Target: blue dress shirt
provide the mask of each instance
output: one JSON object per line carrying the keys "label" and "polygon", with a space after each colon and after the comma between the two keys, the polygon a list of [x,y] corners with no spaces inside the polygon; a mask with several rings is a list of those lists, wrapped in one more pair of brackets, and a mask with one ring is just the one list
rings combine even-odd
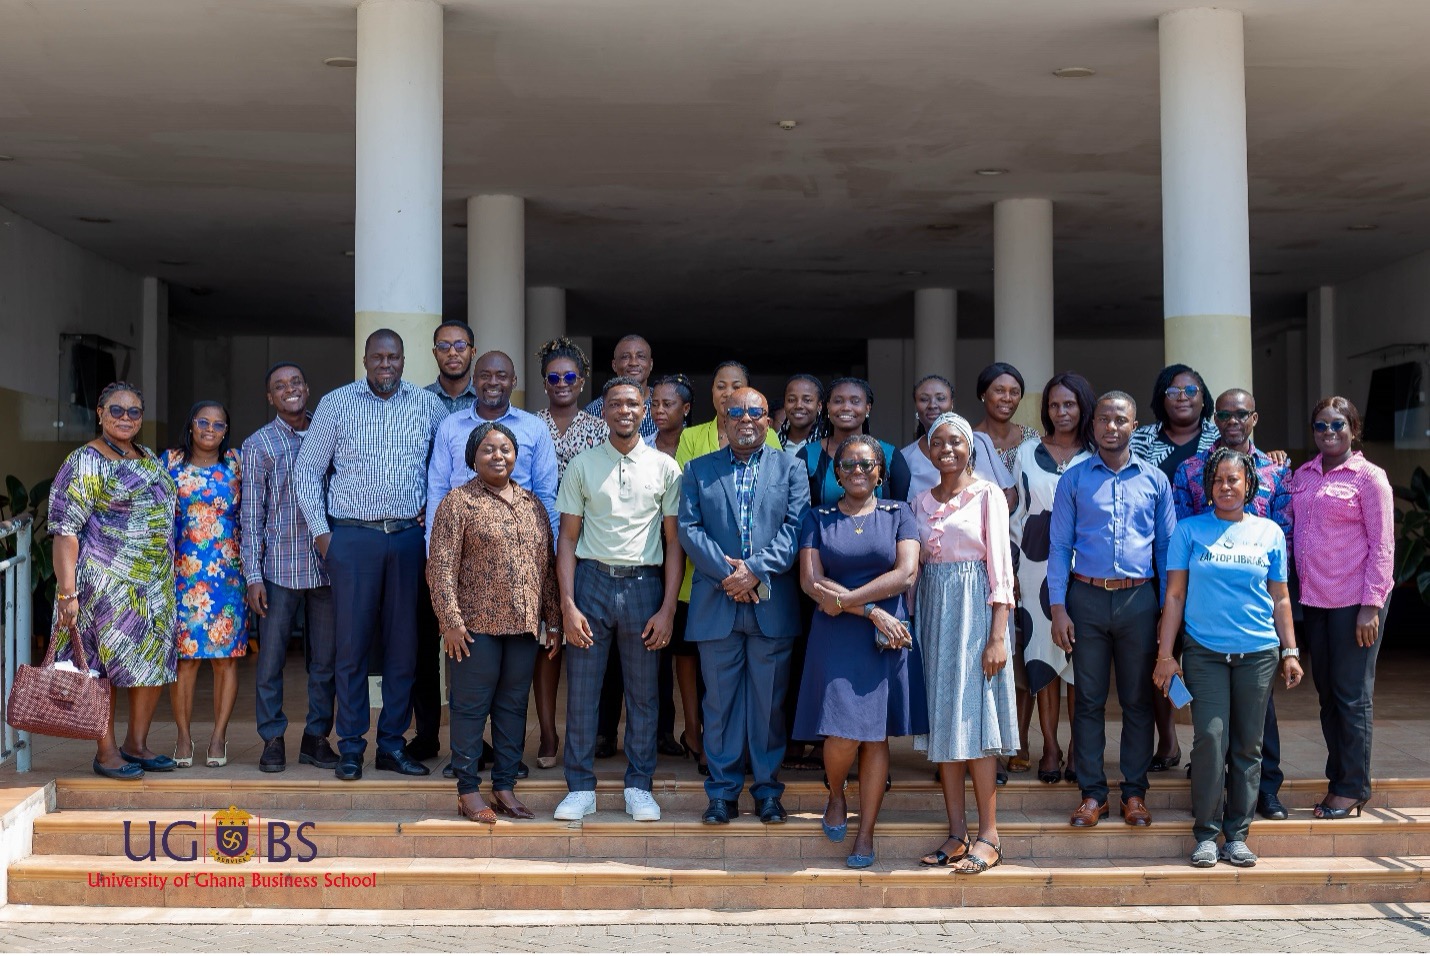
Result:
{"label": "blue dress shirt", "polygon": [[1064,605],[1071,572],[1095,578],[1162,578],[1159,591],[1164,597],[1167,551],[1176,522],[1170,483],[1162,471],[1134,454],[1120,471],[1114,472],[1097,453],[1069,469],[1058,483],[1051,516],[1050,551],[1046,570],[1050,605]]}
{"label": "blue dress shirt", "polygon": [[477,415],[475,405],[446,417],[437,430],[427,476],[426,531],[429,541],[438,506],[449,491],[473,479],[476,473],[466,465],[466,445],[471,432],[483,422],[492,421],[505,425],[517,438],[518,452],[511,480],[536,495],[548,512],[555,542],[560,520],[555,506],[558,483],[558,460],[548,427],[538,416],[510,406],[500,418],[488,420]]}

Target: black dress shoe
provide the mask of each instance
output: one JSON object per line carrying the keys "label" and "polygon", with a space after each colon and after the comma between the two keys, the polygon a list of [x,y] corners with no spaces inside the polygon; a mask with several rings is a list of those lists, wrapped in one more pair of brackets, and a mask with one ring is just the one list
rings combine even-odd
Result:
{"label": "black dress shoe", "polygon": [[666,732],[659,735],[657,741],[657,748],[658,754],[666,756],[684,756],[685,748],[676,738],[673,733]]}
{"label": "black dress shoe", "polygon": [[286,768],[286,753],[284,739],[280,736],[266,741],[259,763],[260,771],[268,773],[283,772]]}
{"label": "black dress shoe", "polygon": [[335,775],[338,779],[346,781],[354,781],[362,778],[362,756],[353,754],[341,756],[336,766]]}
{"label": "black dress shoe", "polygon": [[609,738],[602,736],[598,736],[595,743],[594,754],[595,758],[602,759],[613,757],[616,752],[616,746]]}
{"label": "black dress shoe", "polygon": [[732,818],[738,817],[739,811],[737,802],[714,797],[709,802],[707,809],[702,818],[703,823],[711,825],[721,825],[728,824]]}
{"label": "black dress shoe", "polygon": [[333,749],[325,736],[319,736],[305,733],[301,741],[299,759],[300,763],[317,767],[321,769],[333,769],[338,765],[339,756]]}
{"label": "black dress shoe", "polygon": [[416,737],[411,741],[405,744],[404,750],[408,756],[417,761],[422,761],[435,758],[440,752],[440,746],[438,740]]}
{"label": "black dress shoe", "polygon": [[1258,795],[1257,812],[1264,818],[1270,820],[1284,820],[1288,818],[1288,811],[1275,794],[1262,793]]}
{"label": "black dress shoe", "polygon": [[414,760],[402,750],[391,752],[380,751],[376,754],[375,763],[375,769],[382,771],[388,771],[413,776],[424,776],[430,774],[430,769],[423,764]]}
{"label": "black dress shoe", "polygon": [[782,824],[786,822],[787,814],[778,797],[771,796],[758,800],[757,811],[762,823],[769,824]]}
{"label": "black dress shoe", "polygon": [[447,779],[455,779],[456,775],[454,767],[450,760],[442,769],[442,776]]}

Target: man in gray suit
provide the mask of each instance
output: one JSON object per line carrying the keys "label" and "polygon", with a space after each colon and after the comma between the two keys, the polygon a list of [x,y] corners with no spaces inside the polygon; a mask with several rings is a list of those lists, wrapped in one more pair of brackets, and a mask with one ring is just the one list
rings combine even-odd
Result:
{"label": "man in gray suit", "polygon": [[690,461],[683,474],[679,518],[679,538],[694,567],[686,640],[698,644],[706,691],[703,706],[705,755],[709,766],[707,824],[724,824],[737,815],[747,753],[754,780],[750,790],[764,823],[783,823],[787,815],[779,799],[785,786],[776,779],[786,742],[784,709],[792,644],[800,629],[797,570],[799,528],[810,501],[807,474],[800,460],[765,446],[770,407],[764,395],[746,387],[728,399],[727,447]]}

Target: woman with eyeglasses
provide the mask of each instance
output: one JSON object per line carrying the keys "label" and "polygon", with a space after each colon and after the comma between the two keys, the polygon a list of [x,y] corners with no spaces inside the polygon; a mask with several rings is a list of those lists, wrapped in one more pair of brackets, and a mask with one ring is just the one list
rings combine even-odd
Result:
{"label": "woman with eyeglasses", "polygon": [[214,722],[205,757],[206,767],[219,768],[227,764],[227,729],[238,694],[237,658],[247,655],[246,590],[240,567],[240,519],[241,459],[237,450],[229,448],[229,415],[221,403],[205,400],[191,407],[179,447],[167,452],[166,466],[177,487],[175,568],[178,605],[178,679],[171,689],[171,704],[178,730],[174,758],[179,767],[192,766],[195,748],[191,733],[194,693],[201,662],[208,659],[213,669]]}
{"label": "woman with eyeglasses", "polygon": [[101,435],[68,455],[52,483],[48,513],[57,591],[54,612],[56,660],[80,666],[74,643],[78,639],[88,667],[128,693],[128,731],[122,746],[117,742],[113,706],[106,735],[98,741],[92,768],[97,775],[124,780],[140,779],[146,771],[173,771],[174,759],[151,751],[147,738],[164,685],[174,682],[176,674],[174,544],[175,484],[153,451],[136,442],[145,413],[139,388],[117,381],[100,391],[96,412]]}
{"label": "woman with eyeglasses", "polygon": [[864,869],[875,863],[874,831],[888,780],[890,737],[928,733],[923,677],[908,627],[904,595],[918,577],[919,531],[910,506],[901,500],[880,501],[875,493],[885,478],[888,460],[883,444],[867,435],[853,434],[843,439],[833,452],[834,471],[843,494],[835,501],[807,512],[800,534],[801,589],[819,606],[811,626],[792,737],[805,740],[823,739],[823,757],[829,800],[821,819],[824,832],[829,841],[843,843],[847,832],[846,780],[857,756],[859,767],[858,831],[845,864],[851,868]]}
{"label": "woman with eyeglasses", "polygon": [[1311,673],[1319,695],[1321,724],[1328,752],[1326,796],[1314,806],[1318,819],[1340,819],[1359,814],[1370,796],[1372,704],[1376,663],[1389,595],[1394,582],[1393,493],[1384,470],[1368,462],[1355,447],[1361,436],[1361,418],[1355,406],[1342,396],[1320,400],[1311,414],[1317,456],[1294,472],[1291,485],[1294,520],[1294,556],[1299,577],[1304,618],[1304,644],[1311,658]]}

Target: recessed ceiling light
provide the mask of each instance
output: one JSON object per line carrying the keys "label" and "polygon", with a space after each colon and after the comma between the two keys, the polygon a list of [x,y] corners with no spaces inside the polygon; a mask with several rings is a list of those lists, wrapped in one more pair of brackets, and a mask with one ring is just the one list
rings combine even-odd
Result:
{"label": "recessed ceiling light", "polygon": [[982,168],[975,170],[976,174],[982,176],[997,176],[1005,174],[1010,171],[1005,168]]}
{"label": "recessed ceiling light", "polygon": [[910,277],[918,277],[926,275],[926,272],[919,270],[905,270],[900,273],[901,276]]}
{"label": "recessed ceiling light", "polygon": [[354,57],[341,56],[324,58],[323,62],[325,66],[337,68],[353,68],[357,66],[357,61]]}
{"label": "recessed ceiling light", "polygon": [[191,264],[189,260],[173,259],[160,259],[158,264],[169,266],[186,266]]}
{"label": "recessed ceiling light", "polygon": [[1092,68],[1079,66],[1072,66],[1057,69],[1053,71],[1053,75],[1060,78],[1087,78],[1095,75],[1096,71]]}
{"label": "recessed ceiling light", "polygon": [[112,219],[106,217],[94,216],[80,216],[76,218],[82,222],[93,224],[108,224],[112,222]]}
{"label": "recessed ceiling light", "polygon": [[798,120],[790,119],[779,120],[777,124],[780,129],[786,131],[790,131],[794,129],[798,126]]}
{"label": "recessed ceiling light", "polygon": [[1345,227],[1350,231],[1375,231],[1380,227],[1376,224],[1370,223],[1357,223]]}

